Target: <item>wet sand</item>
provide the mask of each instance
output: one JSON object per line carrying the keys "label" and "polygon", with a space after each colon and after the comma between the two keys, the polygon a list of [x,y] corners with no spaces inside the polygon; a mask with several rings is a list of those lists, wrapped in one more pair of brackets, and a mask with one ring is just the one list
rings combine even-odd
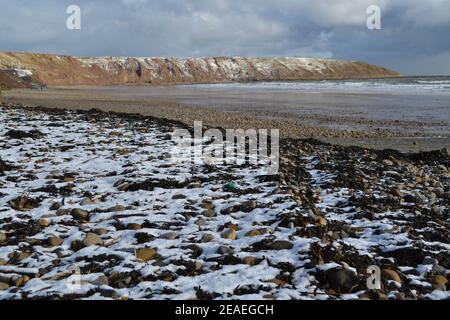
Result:
{"label": "wet sand", "polygon": [[441,93],[419,94],[358,92],[337,92],[277,90],[266,90],[218,88],[208,89],[192,86],[114,86],[110,87],[86,87],[52,88],[46,91],[26,90],[22,89],[9,91],[4,93],[3,101],[59,108],[78,109],[87,109],[96,108],[106,111],[136,113],[180,121],[190,125],[196,120],[202,120],[205,125],[229,128],[280,128],[282,137],[299,138],[315,138],[327,142],[345,145],[356,145],[378,149],[391,148],[406,152],[428,151],[450,146],[450,115],[448,111],[449,95]]}

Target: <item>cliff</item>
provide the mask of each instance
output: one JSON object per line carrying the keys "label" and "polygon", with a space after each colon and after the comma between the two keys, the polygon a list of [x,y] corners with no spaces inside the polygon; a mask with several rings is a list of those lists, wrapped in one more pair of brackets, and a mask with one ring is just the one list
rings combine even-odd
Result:
{"label": "cliff", "polygon": [[231,57],[189,58],[184,59],[176,58],[141,58],[119,57],[78,57],[44,54],[0,52],[0,70],[18,70],[27,74],[31,72],[33,81],[49,85],[93,85],[138,84],[146,83],[157,84],[194,83],[207,83],[241,81],[277,81],[364,78],[393,77],[400,75],[396,72],[385,68],[356,61],[342,61],[330,59],[296,58],[253,58]]}

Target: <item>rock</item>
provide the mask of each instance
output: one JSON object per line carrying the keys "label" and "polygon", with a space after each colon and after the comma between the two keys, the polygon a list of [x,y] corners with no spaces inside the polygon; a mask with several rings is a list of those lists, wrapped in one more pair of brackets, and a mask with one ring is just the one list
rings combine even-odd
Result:
{"label": "rock", "polygon": [[73,218],[81,220],[88,220],[89,214],[87,211],[80,209],[76,208],[71,210],[70,215],[72,215]]}
{"label": "rock", "polygon": [[159,238],[169,240],[174,240],[178,238],[178,234],[175,232],[168,232],[166,233],[165,233],[159,236]]}
{"label": "rock", "polygon": [[235,230],[230,228],[226,230],[221,233],[221,237],[225,239],[236,240],[237,236],[237,234]]}
{"label": "rock", "polygon": [[450,150],[447,148],[443,148],[441,151],[442,155],[447,156],[445,157],[450,157]]}
{"label": "rock", "polygon": [[201,262],[198,260],[196,260],[194,264],[195,266],[195,270],[197,271],[201,270],[203,266]]}
{"label": "rock", "polygon": [[109,281],[107,276],[103,275],[100,275],[100,276],[93,280],[88,282],[94,285],[100,286],[105,285],[109,285]]}
{"label": "rock", "polygon": [[431,280],[431,284],[433,285],[434,289],[439,290],[446,291],[446,287],[448,283],[448,282],[447,278],[441,275],[435,275]]}
{"label": "rock", "polygon": [[3,259],[0,258],[0,266],[3,266],[7,264],[7,261]]}
{"label": "rock", "polygon": [[212,234],[208,233],[207,233],[203,235],[201,241],[202,242],[206,243],[207,242],[211,242],[214,238],[214,236]]}
{"label": "rock", "polygon": [[206,224],[205,218],[204,220],[202,217],[199,217],[195,222],[196,225],[200,227],[205,226]]}
{"label": "rock", "polygon": [[50,221],[49,220],[44,218],[41,218],[37,220],[38,225],[43,228],[44,228],[50,225]]}
{"label": "rock", "polygon": [[387,166],[393,166],[394,164],[394,162],[390,160],[385,159],[385,160],[382,161],[383,164]]}
{"label": "rock", "polygon": [[260,229],[254,229],[256,230],[252,230],[246,233],[245,236],[248,237],[253,237],[262,235],[264,233],[261,233]]}
{"label": "rock", "polygon": [[216,251],[220,254],[225,255],[233,253],[233,249],[227,246],[219,246],[218,251]]}
{"label": "rock", "polygon": [[103,246],[103,241],[97,234],[90,232],[88,233],[87,233],[85,238],[83,241],[83,245],[87,247],[90,246],[96,245],[101,246]]}
{"label": "rock", "polygon": [[201,205],[200,204],[201,208],[208,210],[212,210],[216,207],[215,206],[212,202],[208,201],[203,201]]}
{"label": "rock", "polygon": [[181,194],[176,194],[171,198],[175,200],[180,199],[186,199],[187,197],[185,195]]}
{"label": "rock", "polygon": [[3,291],[8,289],[9,288],[9,284],[1,282],[0,283],[0,291]]}
{"label": "rock", "polygon": [[84,206],[86,205],[90,205],[94,204],[94,201],[91,199],[87,197],[83,199],[80,203],[80,205]]}
{"label": "rock", "polygon": [[15,285],[17,287],[21,287],[25,285],[30,279],[31,278],[27,275],[24,275],[22,276],[16,280]]}
{"label": "rock", "polygon": [[62,207],[61,203],[57,202],[54,202],[50,207],[50,209],[51,211],[55,211],[61,208]]}
{"label": "rock", "polygon": [[326,272],[326,279],[329,284],[333,290],[340,294],[345,293],[351,293],[353,289],[357,286],[359,282],[358,278],[354,272],[348,269],[331,269]]}
{"label": "rock", "polygon": [[56,211],[56,215],[59,216],[61,216],[70,214],[71,210],[67,209],[59,209]]}
{"label": "rock", "polygon": [[208,210],[204,210],[201,214],[206,217],[215,217],[217,215],[215,211],[212,209],[206,209]]}
{"label": "rock", "polygon": [[438,260],[434,258],[430,257],[425,257],[422,264],[427,265],[431,265],[435,266],[438,265]]}
{"label": "rock", "polygon": [[97,228],[93,230],[94,233],[100,236],[104,235],[108,233],[108,229],[104,228]]}
{"label": "rock", "polygon": [[127,229],[132,230],[139,230],[141,229],[141,225],[137,223],[130,223],[127,225]]}
{"label": "rock", "polygon": [[56,236],[50,236],[47,240],[48,245],[52,247],[59,246],[63,243],[63,239],[60,238]]}
{"label": "rock", "polygon": [[9,253],[9,257],[18,261],[20,261],[24,260],[30,256],[31,254],[30,252],[26,252],[16,251],[10,254]]}
{"label": "rock", "polygon": [[127,209],[123,206],[121,205],[117,205],[108,209],[108,212],[119,212],[124,211]]}
{"label": "rock", "polygon": [[414,196],[410,194],[405,194],[407,195],[404,195],[403,199],[405,203],[416,203],[417,201],[416,197],[414,197]]}
{"label": "rock", "polygon": [[246,201],[238,205],[231,206],[226,208],[221,211],[222,214],[230,214],[235,212],[239,212],[239,211],[247,213],[252,211],[253,210],[257,207],[257,205],[256,201],[252,200],[248,200],[250,201]]}
{"label": "rock", "polygon": [[381,273],[382,277],[383,278],[387,280],[391,280],[400,283],[402,283],[402,281],[397,272],[394,271],[389,269],[382,269]]}
{"label": "rock", "polygon": [[0,243],[6,242],[7,238],[5,233],[4,232],[0,232]]}
{"label": "rock", "polygon": [[291,249],[293,248],[293,244],[291,242],[283,240],[278,240],[273,242],[269,245],[269,249],[274,250],[280,250]]}
{"label": "rock", "polygon": [[73,240],[71,243],[71,250],[75,251],[75,252],[79,250],[83,247],[83,241],[79,240]]}
{"label": "rock", "polygon": [[250,256],[248,256],[244,258],[243,261],[244,264],[252,266],[256,264],[257,260],[256,257]]}
{"label": "rock", "polygon": [[136,250],[136,258],[138,258],[138,259],[146,262],[156,258],[157,256],[157,251],[156,249],[148,248],[140,248]]}
{"label": "rock", "polygon": [[317,221],[319,225],[323,227],[327,226],[327,220],[323,217],[319,217]]}
{"label": "rock", "polygon": [[199,246],[195,244],[191,244],[185,247],[193,252],[193,256],[196,258],[200,256],[203,252],[203,249]]}

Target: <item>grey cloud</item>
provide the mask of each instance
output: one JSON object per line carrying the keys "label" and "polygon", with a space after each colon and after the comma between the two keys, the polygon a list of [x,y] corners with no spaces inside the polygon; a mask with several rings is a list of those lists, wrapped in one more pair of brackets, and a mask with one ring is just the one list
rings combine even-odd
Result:
{"label": "grey cloud", "polygon": [[[114,1],[102,0],[93,1],[81,0],[62,1],[0,0],[0,50],[33,51],[80,55],[176,56],[240,55],[245,56],[314,56],[361,60],[387,66],[406,74],[433,74],[450,73],[450,44],[447,40],[450,23],[450,1],[436,0],[423,1],[415,0],[323,0],[319,1],[299,0],[251,0],[247,1],[227,0],[118,0]],[[82,10],[82,30],[70,31],[65,28],[66,9],[69,4],[78,4]],[[370,31],[366,29],[366,8],[373,3],[382,8],[382,30]]]}

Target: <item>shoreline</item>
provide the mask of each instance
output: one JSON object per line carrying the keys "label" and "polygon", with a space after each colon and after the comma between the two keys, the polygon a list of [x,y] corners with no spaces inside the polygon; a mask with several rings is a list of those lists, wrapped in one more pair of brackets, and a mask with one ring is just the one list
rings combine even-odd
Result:
{"label": "shoreline", "polygon": [[[265,112],[258,113],[245,111],[231,112],[181,103],[174,98],[164,97],[160,99],[133,97],[126,95],[122,96],[118,93],[112,95],[107,92],[97,92],[93,89],[57,89],[51,88],[47,91],[42,91],[18,89],[4,92],[1,101],[8,103],[21,103],[25,105],[36,106],[42,105],[54,108],[59,108],[88,110],[94,108],[104,111],[135,113],[179,121],[192,127],[194,121],[201,121],[209,127],[220,127],[234,129],[240,128],[244,129],[279,128],[282,138],[314,138],[326,142],[347,145],[366,146],[378,149],[392,148],[406,153],[435,150],[450,146],[450,137],[421,136],[420,127],[427,128],[428,123],[420,123],[416,121],[393,121],[389,122],[373,120],[351,119],[344,116],[334,116],[309,115],[294,117],[289,114]],[[403,126],[403,133],[394,131],[395,126]]]}

